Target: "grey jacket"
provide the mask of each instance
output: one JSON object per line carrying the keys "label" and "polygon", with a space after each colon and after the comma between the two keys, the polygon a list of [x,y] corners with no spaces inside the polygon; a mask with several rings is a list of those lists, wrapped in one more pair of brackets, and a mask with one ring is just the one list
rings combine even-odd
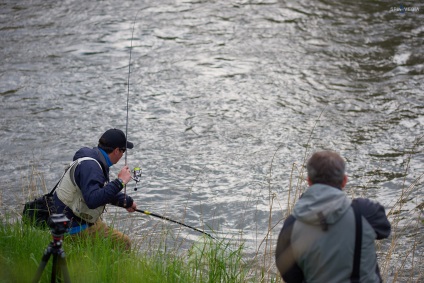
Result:
{"label": "grey jacket", "polygon": [[[276,264],[284,280],[289,283],[298,282],[307,282],[338,283],[349,282],[352,271],[355,242],[355,219],[353,210],[351,206],[352,200],[340,189],[320,184],[314,184],[305,192],[296,204],[292,215],[287,218],[279,236],[276,251]],[[360,265],[360,282],[381,282],[377,261],[374,240],[388,237],[390,233],[390,225],[385,214],[384,207],[379,204],[368,199],[361,198],[356,200],[362,216],[362,241]]]}

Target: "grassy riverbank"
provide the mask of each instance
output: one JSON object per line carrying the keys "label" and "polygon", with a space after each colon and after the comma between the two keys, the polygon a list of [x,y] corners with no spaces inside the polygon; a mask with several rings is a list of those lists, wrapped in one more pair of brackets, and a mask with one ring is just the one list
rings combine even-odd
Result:
{"label": "grassy riverbank", "polygon": [[[72,241],[69,236],[65,236],[63,246],[66,256],[69,273],[72,282],[200,282],[260,282],[260,278],[246,278],[250,268],[242,261],[243,250],[241,246],[235,249],[224,241],[213,241],[206,238],[194,245],[184,253],[166,252],[166,248],[146,251],[139,250],[130,252],[114,248],[110,240],[102,238],[85,241]],[[0,282],[31,282],[41,261],[45,249],[52,239],[50,231],[37,229],[17,221],[11,223],[3,218],[0,228]],[[53,257],[51,257],[42,275],[41,282],[50,282]]]}

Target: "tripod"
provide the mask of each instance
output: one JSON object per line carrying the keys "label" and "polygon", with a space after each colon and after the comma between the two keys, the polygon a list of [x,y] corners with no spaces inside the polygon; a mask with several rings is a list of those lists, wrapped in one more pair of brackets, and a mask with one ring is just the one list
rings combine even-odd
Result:
{"label": "tripod", "polygon": [[51,275],[51,283],[56,283],[56,277],[57,273],[62,273],[65,283],[71,283],[70,279],[65,256],[65,253],[62,248],[63,234],[59,235],[56,235],[52,233],[53,239],[45,250],[42,259],[38,268],[35,276],[32,282],[34,283],[38,283],[51,255],[53,254],[53,263]]}

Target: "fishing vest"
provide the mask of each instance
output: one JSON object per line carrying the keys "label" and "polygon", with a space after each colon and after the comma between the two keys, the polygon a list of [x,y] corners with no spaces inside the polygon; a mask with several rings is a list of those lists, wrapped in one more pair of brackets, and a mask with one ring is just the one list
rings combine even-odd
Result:
{"label": "fishing vest", "polygon": [[88,157],[84,157],[76,160],[70,164],[58,186],[56,190],[57,197],[67,206],[71,209],[74,214],[85,221],[91,223],[95,223],[102,213],[103,213],[105,206],[101,206],[94,209],[90,209],[85,202],[81,190],[76,183],[74,175],[76,167],[82,162],[88,160],[92,160],[96,162],[99,166],[102,171],[104,171],[98,161],[92,158]]}

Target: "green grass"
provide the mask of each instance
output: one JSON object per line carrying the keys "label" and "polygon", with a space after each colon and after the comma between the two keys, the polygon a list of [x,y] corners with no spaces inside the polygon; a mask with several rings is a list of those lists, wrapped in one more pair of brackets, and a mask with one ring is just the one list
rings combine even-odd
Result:
{"label": "green grass", "polygon": [[[249,282],[246,276],[247,272],[246,267],[242,260],[243,247],[239,246],[235,250],[226,240],[216,241],[206,238],[194,244],[184,253],[168,252],[165,246],[161,249],[145,251],[134,251],[130,252],[114,248],[111,240],[106,238],[97,238],[86,241],[82,240],[75,241],[65,235],[63,243],[63,249],[66,255],[67,265],[72,282],[195,282]],[[52,240],[51,232],[47,229],[43,230],[33,227],[20,221],[11,222],[3,218],[0,228],[0,282],[31,282],[35,275],[42,259],[43,253]],[[52,255],[42,275],[41,282],[50,282],[53,257]],[[256,282],[252,277],[251,282]]]}

